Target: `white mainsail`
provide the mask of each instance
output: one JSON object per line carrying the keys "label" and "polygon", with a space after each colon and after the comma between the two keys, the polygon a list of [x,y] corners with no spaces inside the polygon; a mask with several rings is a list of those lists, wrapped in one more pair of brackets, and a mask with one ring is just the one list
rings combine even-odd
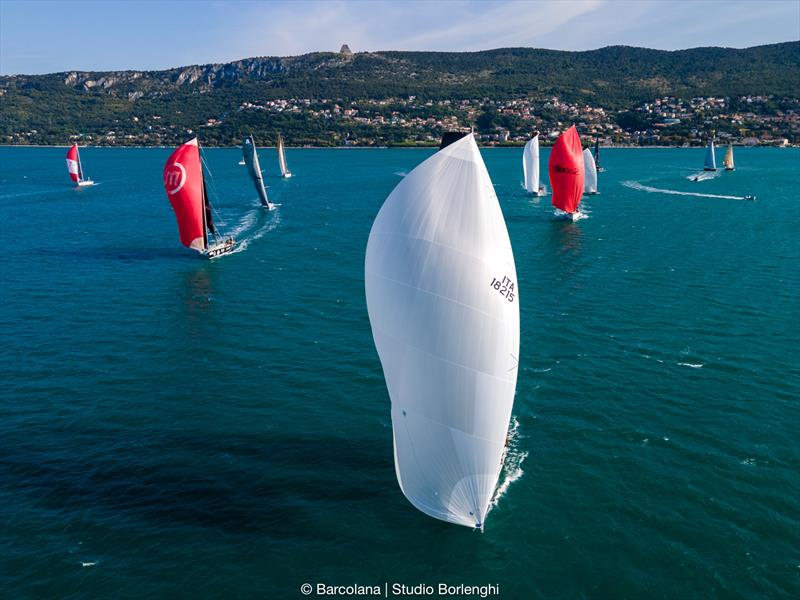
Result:
{"label": "white mainsail", "polygon": [[711,171],[716,171],[715,149],[713,140],[711,140],[707,148],[706,158],[705,159],[704,170]]}
{"label": "white mainsail", "polygon": [[587,148],[583,151],[584,167],[584,194],[596,194],[598,187],[598,178],[595,161],[591,149]]}
{"label": "white mainsail", "polygon": [[471,527],[482,527],[498,481],[515,392],[520,334],[516,271],[507,229],[492,183],[473,136],[469,135],[437,152],[410,172],[389,195],[374,221],[368,241],[365,264],[366,299],[373,336],[382,365],[391,403],[396,474],[402,491],[415,507],[434,518]]}
{"label": "white mainsail", "polygon": [[732,144],[729,144],[723,161],[724,166],[726,170],[735,170],[733,155],[733,149]]}
{"label": "white mainsail", "polygon": [[264,185],[256,148],[254,140],[252,136],[248,136],[244,138],[242,147],[243,153],[243,160],[247,167],[248,173],[252,179],[261,204],[266,207],[271,209],[275,206],[269,200]]}
{"label": "white mainsail", "polygon": [[539,194],[540,171],[539,166],[539,138],[538,134],[526,143],[523,153],[523,163],[524,183],[526,191],[530,193]]}
{"label": "white mainsail", "polygon": [[283,177],[287,178],[292,176],[291,172],[287,169],[285,154],[284,144],[282,136],[279,135],[277,143],[277,151],[280,170]]}

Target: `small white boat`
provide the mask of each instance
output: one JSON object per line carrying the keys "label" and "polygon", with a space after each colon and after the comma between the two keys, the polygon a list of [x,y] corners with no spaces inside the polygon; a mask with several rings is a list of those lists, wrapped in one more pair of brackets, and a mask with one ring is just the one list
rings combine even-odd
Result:
{"label": "small white boat", "polygon": [[539,145],[538,133],[526,143],[523,152],[523,158],[522,163],[523,167],[524,185],[526,191],[535,195],[540,195],[543,188],[540,184]]}
{"label": "small white boat", "polygon": [[594,195],[597,194],[598,182],[598,176],[593,155],[589,148],[587,148],[583,151],[584,165],[584,194]]}
{"label": "small white boat", "polygon": [[262,205],[270,210],[274,209],[275,205],[270,202],[264,185],[256,148],[254,140],[252,136],[247,136],[244,140],[242,145],[243,155],[243,162],[246,164],[248,172],[253,182],[260,201]]}
{"label": "small white boat", "polygon": [[733,149],[732,144],[729,144],[724,158],[723,163],[725,170],[730,171],[736,170],[735,169],[733,155]]}
{"label": "small white boat", "polygon": [[283,139],[279,133],[276,148],[278,156],[278,160],[281,174],[284,178],[292,177],[292,173],[288,169],[286,162],[285,151]]}
{"label": "small white boat", "polygon": [[707,147],[707,151],[704,166],[704,171],[717,171],[715,153],[715,148],[713,138]]}
{"label": "small white boat", "polygon": [[600,157],[599,138],[596,138],[594,148],[594,159],[596,167],[597,173],[604,172],[604,168],[600,165]]}

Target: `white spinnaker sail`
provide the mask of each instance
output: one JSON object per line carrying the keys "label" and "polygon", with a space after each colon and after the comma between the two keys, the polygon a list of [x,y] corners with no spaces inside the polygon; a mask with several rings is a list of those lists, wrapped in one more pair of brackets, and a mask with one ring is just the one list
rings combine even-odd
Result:
{"label": "white spinnaker sail", "polygon": [[589,194],[596,194],[598,186],[598,179],[595,161],[592,153],[590,149],[586,148],[583,152],[585,177],[584,175],[584,193]]}
{"label": "white spinnaker sail", "polygon": [[713,139],[707,147],[707,151],[705,160],[704,169],[709,170],[716,170],[715,149]]}
{"label": "white spinnaker sail", "polygon": [[381,361],[391,403],[396,474],[403,493],[415,507],[434,518],[471,527],[482,527],[498,480],[515,391],[519,345],[519,314],[515,265],[506,226],[495,192],[473,136],[468,135],[427,159],[404,178],[385,201],[372,226],[367,247],[365,265],[366,300],[375,344]]}
{"label": "white spinnaker sail", "polygon": [[524,182],[526,191],[532,193],[538,193],[539,189],[540,176],[539,165],[539,143],[538,134],[530,140],[525,145],[523,153],[523,164]]}

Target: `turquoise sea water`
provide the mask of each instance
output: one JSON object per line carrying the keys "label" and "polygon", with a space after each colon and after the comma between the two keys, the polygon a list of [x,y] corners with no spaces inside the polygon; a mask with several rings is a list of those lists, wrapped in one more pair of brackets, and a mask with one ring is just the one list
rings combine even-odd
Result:
{"label": "turquoise sea water", "polygon": [[[370,226],[383,200],[406,173],[433,152],[428,150],[288,150],[293,179],[279,179],[272,149],[259,153],[276,212],[262,212],[235,149],[206,149],[224,227],[245,243],[244,251],[209,263],[181,247],[160,178],[168,149],[84,149],[84,167],[101,185],[76,191],[67,180],[63,149],[0,148],[0,208],[4,232],[0,322],[0,596],[12,598],[301,598],[300,584],[373,585],[414,584],[499,584],[501,598],[775,598],[800,596],[800,201],[800,151],[775,149],[736,149],[737,171],[693,183],[705,150],[611,149],[604,151],[599,195],[587,200],[588,218],[574,223],[553,220],[549,199],[531,200],[521,190],[521,149],[483,150],[512,238],[519,281],[522,341],[513,441],[504,478],[508,484],[481,533],[427,518],[404,499],[395,480],[388,399],[363,300],[363,258]],[[715,197],[757,194],[758,202]]]}

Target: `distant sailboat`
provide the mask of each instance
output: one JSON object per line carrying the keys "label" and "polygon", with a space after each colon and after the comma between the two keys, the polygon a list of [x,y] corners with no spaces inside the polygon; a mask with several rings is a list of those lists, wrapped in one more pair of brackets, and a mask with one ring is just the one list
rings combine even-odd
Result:
{"label": "distant sailboat", "polygon": [[[221,240],[214,224],[201,163],[197,137],[180,146],[172,153],[166,162],[163,173],[165,189],[176,216],[181,243],[208,258],[215,258],[234,250],[235,242],[232,238]],[[209,239],[209,232],[214,238],[213,243]]]}
{"label": "distant sailboat", "polygon": [[580,139],[574,125],[559,137],[552,149],[549,160],[549,176],[552,189],[552,204],[557,210],[557,215],[564,216],[576,220],[580,215],[578,208],[584,189],[584,159]]}
{"label": "distant sailboat", "polygon": [[264,185],[256,148],[252,135],[244,138],[242,147],[243,153],[243,160],[247,167],[248,172],[253,182],[261,203],[265,207],[271,210],[276,206],[270,202]]}
{"label": "distant sailboat", "polygon": [[715,153],[715,148],[713,138],[707,147],[707,151],[705,160],[704,169],[706,171],[717,171]]}
{"label": "distant sailboat", "polygon": [[69,149],[66,156],[66,163],[68,168],[68,172],[72,181],[80,187],[95,185],[94,181],[85,176],[82,165],[77,144],[73,144]]}
{"label": "distant sailboat", "polygon": [[733,148],[732,144],[729,144],[724,158],[723,163],[725,170],[731,171],[735,170],[733,154]]}
{"label": "distant sailboat", "polygon": [[538,132],[534,137],[527,142],[523,151],[523,166],[524,184],[526,191],[537,196],[541,196],[547,194],[544,186],[540,184],[539,145]]}
{"label": "distant sailboat", "polygon": [[277,150],[279,165],[281,173],[284,178],[288,178],[292,176],[292,173],[288,169],[286,163],[284,144],[282,136],[278,134],[277,145]]}
{"label": "distant sailboat", "polygon": [[604,168],[601,166],[600,159],[600,155],[599,138],[596,138],[594,148],[594,160],[597,172],[604,172]]}
{"label": "distant sailboat", "polygon": [[598,177],[594,158],[589,148],[587,148],[583,151],[584,167],[585,176],[584,179],[584,193],[593,195],[597,194],[598,186]]}
{"label": "distant sailboat", "polygon": [[403,494],[418,509],[431,517],[468,527],[483,528],[500,474],[516,386],[520,329],[515,263],[506,225],[488,173],[472,133],[433,154],[403,178],[383,204],[370,231],[365,260],[365,292],[370,322],[390,398],[396,476]]}

